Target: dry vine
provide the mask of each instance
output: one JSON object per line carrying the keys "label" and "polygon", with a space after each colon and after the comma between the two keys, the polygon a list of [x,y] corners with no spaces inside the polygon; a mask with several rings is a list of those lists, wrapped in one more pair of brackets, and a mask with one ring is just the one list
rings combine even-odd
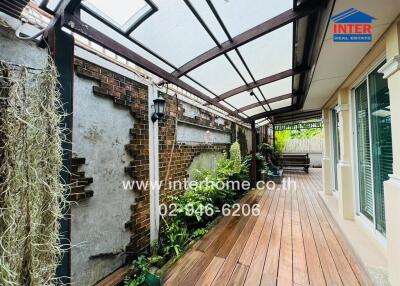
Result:
{"label": "dry vine", "polygon": [[0,207],[0,285],[27,285],[38,286],[55,284],[55,273],[61,253],[59,242],[59,220],[62,216],[62,208],[68,207],[64,198],[65,188],[60,179],[60,172],[62,168],[62,138],[63,130],[60,125],[62,118],[62,108],[59,98],[57,71],[50,59],[47,67],[39,72],[33,72],[25,67],[17,67],[4,63],[0,63]]}

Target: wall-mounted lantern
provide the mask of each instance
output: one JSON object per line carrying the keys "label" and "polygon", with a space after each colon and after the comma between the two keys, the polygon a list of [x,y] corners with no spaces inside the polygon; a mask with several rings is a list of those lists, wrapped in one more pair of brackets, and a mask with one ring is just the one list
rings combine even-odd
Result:
{"label": "wall-mounted lantern", "polygon": [[159,97],[153,100],[154,109],[154,113],[153,113],[151,118],[153,122],[154,122],[164,117],[165,113],[165,99],[161,97]]}

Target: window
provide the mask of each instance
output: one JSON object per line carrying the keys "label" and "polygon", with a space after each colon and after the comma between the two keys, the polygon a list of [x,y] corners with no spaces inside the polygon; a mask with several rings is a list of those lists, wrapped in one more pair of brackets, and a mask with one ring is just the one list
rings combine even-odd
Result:
{"label": "window", "polygon": [[360,212],[372,222],[374,223],[376,230],[385,235],[385,210],[384,201],[383,182],[389,179],[389,175],[392,171],[393,156],[392,155],[391,122],[389,92],[387,83],[382,74],[378,73],[379,65],[354,91],[355,100],[356,136],[358,163],[358,175],[359,197]]}

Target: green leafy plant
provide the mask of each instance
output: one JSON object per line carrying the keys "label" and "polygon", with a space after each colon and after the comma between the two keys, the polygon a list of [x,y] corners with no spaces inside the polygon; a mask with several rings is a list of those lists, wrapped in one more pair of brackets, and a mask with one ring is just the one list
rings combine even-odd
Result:
{"label": "green leafy plant", "polygon": [[195,230],[192,235],[192,238],[195,239],[199,237],[201,237],[208,233],[208,230],[204,228],[200,228],[200,229]]}
{"label": "green leafy plant", "polygon": [[[256,153],[256,168],[257,172],[258,172],[264,169],[266,165],[266,163],[265,159],[263,155],[259,153]],[[247,155],[244,160],[245,165],[251,168],[252,156],[253,155]]]}
{"label": "green leafy plant", "polygon": [[242,160],[240,146],[238,142],[237,141],[233,143],[230,148],[230,161],[231,159],[234,163],[234,173],[239,173],[241,169],[241,162]]}
{"label": "green leafy plant", "polygon": [[190,236],[187,229],[181,222],[177,221],[173,221],[165,224],[165,240],[163,244],[164,245],[163,250],[165,255],[172,257],[173,256],[179,256],[183,250],[190,240]]}
{"label": "green leafy plant", "polygon": [[149,272],[149,266],[147,257],[143,255],[140,255],[133,263],[133,274],[131,279],[126,279],[125,284],[127,286],[136,286],[143,285],[145,281],[147,273]]}

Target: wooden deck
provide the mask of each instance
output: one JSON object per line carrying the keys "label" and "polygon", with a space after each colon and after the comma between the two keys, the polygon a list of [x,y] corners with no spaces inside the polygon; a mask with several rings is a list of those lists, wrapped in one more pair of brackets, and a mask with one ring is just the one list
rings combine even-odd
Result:
{"label": "wooden deck", "polygon": [[296,181],[297,189],[284,190],[281,186],[274,191],[263,191],[250,193],[242,199],[241,203],[252,203],[257,202],[261,208],[260,216],[238,217],[225,217],[203,238],[179,260],[166,277],[164,285],[218,285],[352,285],[372,285],[367,273],[346,240],[323,202],[315,190],[322,190],[321,180],[322,176],[321,169],[311,169],[308,175],[303,172],[285,172],[285,177],[290,177]]}

